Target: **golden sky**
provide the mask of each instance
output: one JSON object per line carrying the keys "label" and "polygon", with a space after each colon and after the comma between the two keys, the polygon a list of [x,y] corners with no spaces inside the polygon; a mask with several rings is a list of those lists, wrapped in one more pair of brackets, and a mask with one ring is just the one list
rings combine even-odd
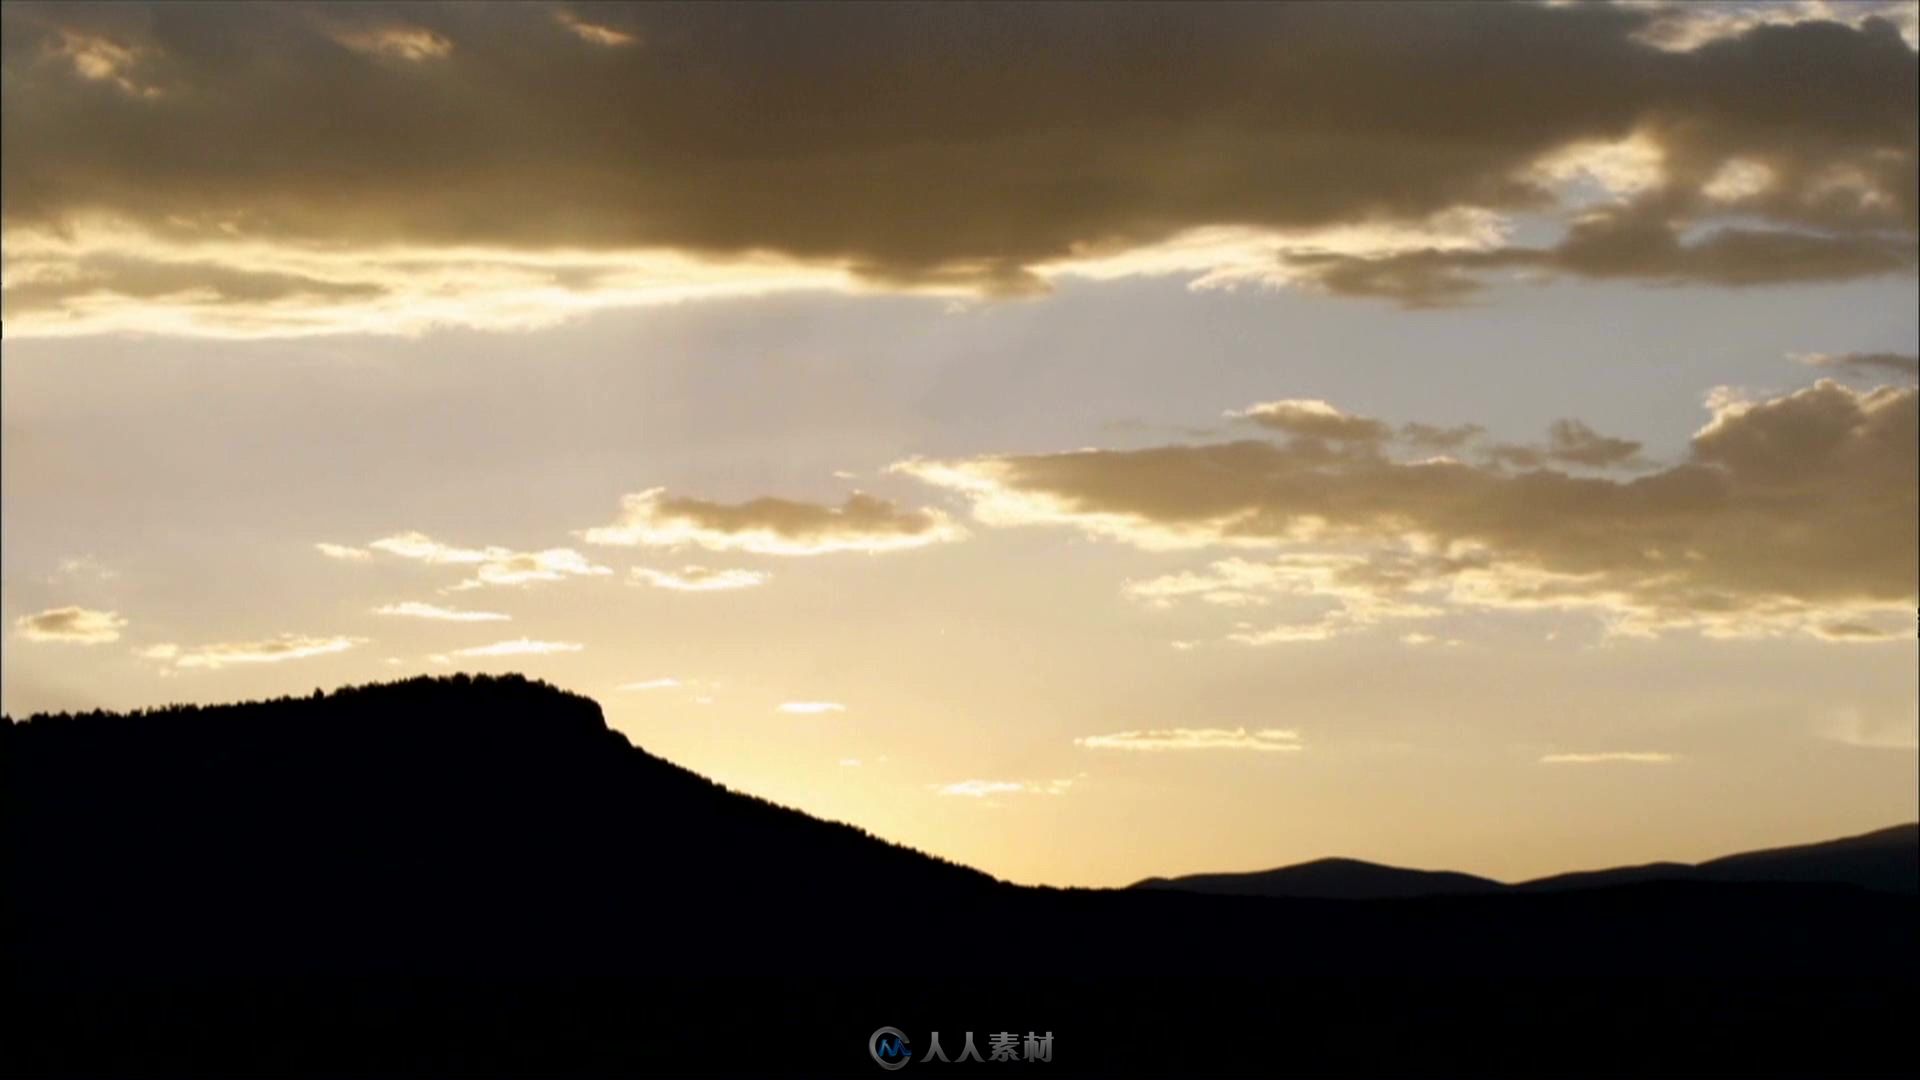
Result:
{"label": "golden sky", "polygon": [[1340,854],[1509,877],[1822,838],[1917,815],[1916,498],[1916,9],[1914,4],[1056,6],[14,5],[4,12],[3,694],[8,712],[225,700],[424,672],[519,670],[595,696],[634,742],[722,781],[1022,881],[1091,885]]}

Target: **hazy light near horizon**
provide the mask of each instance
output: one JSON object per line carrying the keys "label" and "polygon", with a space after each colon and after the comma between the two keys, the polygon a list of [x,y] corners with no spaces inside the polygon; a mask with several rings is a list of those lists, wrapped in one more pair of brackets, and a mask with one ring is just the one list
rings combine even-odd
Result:
{"label": "hazy light near horizon", "polygon": [[409,601],[384,605],[374,609],[374,614],[457,622],[476,622],[509,621],[512,616],[495,612],[453,609],[417,601]]}
{"label": "hazy light near horizon", "polygon": [[904,507],[882,498],[856,492],[837,506],[765,496],[736,504],[725,504],[692,497],[668,495],[663,487],[623,496],[621,515],[615,524],[590,528],[579,533],[586,544],[675,548],[691,545],[714,551],[781,556],[812,556],[853,552],[873,554],[914,549],[964,538],[966,534],[941,509]]}
{"label": "hazy light near horizon", "polygon": [[1284,729],[1249,729],[1237,728],[1173,728],[1127,731],[1074,738],[1075,745],[1095,749],[1114,749],[1138,752],[1219,750],[1246,750],[1262,752],[1290,752],[1304,749],[1297,732]]}
{"label": "hazy light near horizon", "polygon": [[777,706],[777,711],[789,714],[814,715],[843,712],[847,709],[844,704],[827,701],[792,701],[782,703]]}
{"label": "hazy light near horizon", "polygon": [[215,670],[234,665],[273,664],[315,658],[343,652],[366,643],[370,639],[344,635],[321,636],[287,633],[274,638],[255,641],[182,646],[175,643],[162,643],[136,650],[138,657],[180,669],[202,669]]}
{"label": "hazy light near horizon", "polygon": [[1068,793],[1074,783],[1074,779],[1059,779],[1043,782],[969,779],[952,783],[933,785],[934,792],[940,795],[982,799],[998,795],[1021,794],[1062,795]]}
{"label": "hazy light near horizon", "polygon": [[523,638],[506,640],[486,645],[454,650],[451,655],[467,657],[536,656],[578,652],[587,647],[582,643],[538,640]]}
{"label": "hazy light near horizon", "polygon": [[630,568],[630,578],[634,584],[642,584],[675,591],[695,592],[730,591],[757,587],[765,584],[773,577],[769,572],[740,568],[711,568],[695,565],[687,565],[676,571],[637,566]]}
{"label": "hazy light near horizon", "polygon": [[1543,764],[1606,764],[1611,763],[1668,764],[1678,760],[1678,755],[1662,752],[1640,751],[1607,751],[1593,752],[1556,753],[1544,755],[1538,760]]}

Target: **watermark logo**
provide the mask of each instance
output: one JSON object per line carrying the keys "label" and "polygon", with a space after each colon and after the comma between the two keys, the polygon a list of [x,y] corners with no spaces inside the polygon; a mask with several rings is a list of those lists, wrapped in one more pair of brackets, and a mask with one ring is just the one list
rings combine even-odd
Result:
{"label": "watermark logo", "polygon": [[890,1071],[902,1068],[912,1060],[912,1053],[907,1036],[895,1027],[880,1027],[869,1038],[869,1052],[878,1065]]}
{"label": "watermark logo", "polygon": [[[1051,1062],[1053,1054],[1053,1034],[1050,1030],[1042,1034],[1027,1032],[1024,1037],[1012,1032],[995,1033],[988,1036],[988,1055],[983,1058],[972,1031],[965,1031],[958,1055],[951,1058],[942,1046],[939,1031],[930,1032],[924,1061],[929,1063],[976,1062]],[[915,1058],[909,1040],[901,1030],[893,1027],[881,1027],[869,1037],[869,1053],[882,1068],[891,1071],[903,1068]]]}

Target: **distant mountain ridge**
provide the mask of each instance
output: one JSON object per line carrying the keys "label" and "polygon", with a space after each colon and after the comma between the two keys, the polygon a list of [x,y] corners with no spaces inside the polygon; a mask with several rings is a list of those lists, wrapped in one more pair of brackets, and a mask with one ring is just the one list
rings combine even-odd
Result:
{"label": "distant mountain ridge", "polygon": [[[248,704],[36,717],[0,724],[0,953],[11,984],[117,986],[130,979],[537,976],[966,974],[997,971],[1009,948],[1043,958],[1046,971],[1090,975],[1657,974],[1904,974],[1920,968],[1911,896],[1826,883],[1798,848],[1706,863],[1728,879],[1653,880],[1604,888],[1523,889],[1471,877],[1325,859],[1278,875],[1313,896],[1204,895],[1174,883],[1133,889],[1029,888],[726,788],[632,746],[589,699],[522,678],[459,676],[404,681]],[[1864,837],[1815,854],[1836,866],[1881,858],[1887,845]]]}
{"label": "distant mountain ridge", "polygon": [[1145,878],[1129,888],[1277,898],[1364,899],[1491,894],[1509,891],[1543,893],[1664,882],[1683,882],[1838,884],[1897,894],[1920,894],[1920,823],[1908,823],[1841,839],[1733,854],[1695,864],[1667,862],[1565,873],[1511,884],[1456,872],[1405,869],[1351,859],[1328,858],[1261,871]]}
{"label": "distant mountain ridge", "polygon": [[1174,879],[1150,877],[1129,887],[1135,889],[1162,889],[1228,895],[1330,899],[1377,899],[1448,895],[1474,895],[1496,892],[1506,887],[1496,881],[1463,873],[1406,869],[1345,858],[1326,858],[1264,871],[1186,875]]}

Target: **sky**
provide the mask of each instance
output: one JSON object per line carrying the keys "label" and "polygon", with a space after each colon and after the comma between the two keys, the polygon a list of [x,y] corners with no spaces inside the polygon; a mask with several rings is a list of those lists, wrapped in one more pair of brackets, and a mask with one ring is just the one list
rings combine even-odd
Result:
{"label": "sky", "polygon": [[1920,817],[1916,376],[1916,7],[1912,4],[1163,6],[9,5],[3,7],[4,350],[0,374],[0,693],[7,714],[247,699],[429,673],[518,671],[594,697],[633,743],[722,782],[1021,882],[1093,886],[1339,855],[1508,878],[1829,838]]}

